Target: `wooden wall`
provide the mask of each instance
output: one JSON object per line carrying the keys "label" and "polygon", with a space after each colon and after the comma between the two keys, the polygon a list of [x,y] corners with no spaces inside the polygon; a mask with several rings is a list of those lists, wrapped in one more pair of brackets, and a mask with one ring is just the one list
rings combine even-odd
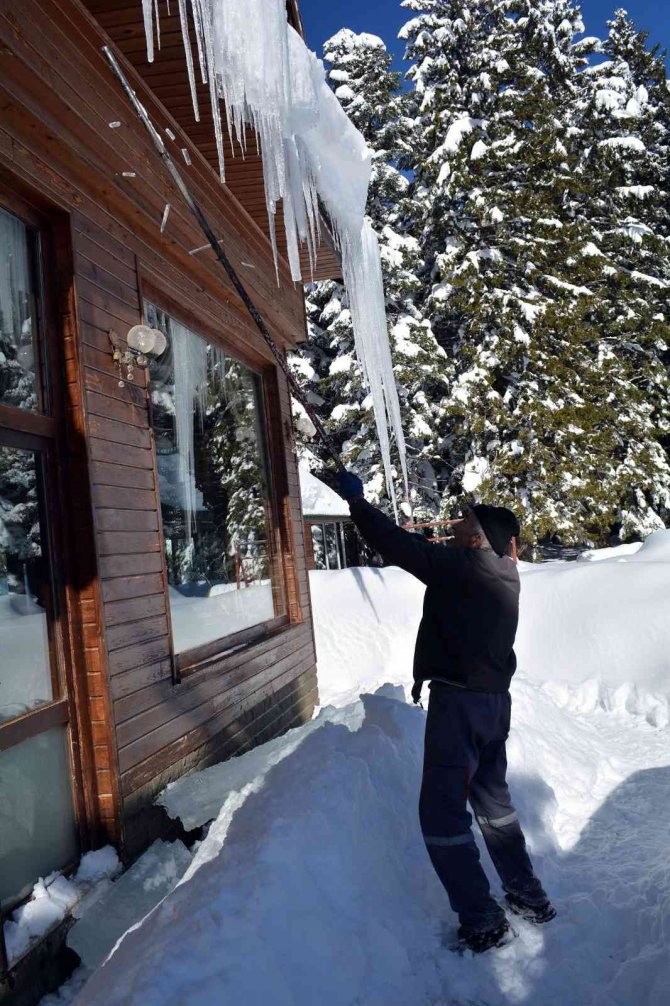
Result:
{"label": "wooden wall", "polygon": [[[150,839],[141,815],[162,785],[182,772],[236,752],[308,718],[316,700],[315,656],[297,472],[292,444],[289,394],[284,378],[213,256],[188,254],[204,241],[162,169],[145,134],[133,117],[99,50],[105,39],[89,13],[75,0],[17,0],[0,11],[0,50],[11,71],[0,79],[0,170],[6,183],[20,185],[69,216],[72,251],[72,312],[61,324],[72,460],[69,471],[73,521],[79,524],[81,548],[95,549],[87,584],[79,583],[70,614],[82,639],[86,711],[94,756],[94,806],[100,838],[118,840],[120,823],[128,855]],[[281,537],[290,623],[280,634],[204,665],[178,685],[173,684],[169,624],[153,442],[148,416],[145,374],[137,371],[134,382],[119,388],[107,332],[113,328],[121,337],[140,320],[143,283],[180,305],[183,319],[265,372],[272,405],[276,490],[279,496]],[[281,345],[288,346],[304,335],[303,293],[292,285],[282,263],[278,290],[268,239],[227,189],[221,187],[210,166],[167,112],[135,77],[137,92],[156,120],[170,127],[192,155],[188,181],[236,265],[251,264],[245,275],[251,294]],[[166,201],[172,205],[166,234],[160,235],[159,224]]]}

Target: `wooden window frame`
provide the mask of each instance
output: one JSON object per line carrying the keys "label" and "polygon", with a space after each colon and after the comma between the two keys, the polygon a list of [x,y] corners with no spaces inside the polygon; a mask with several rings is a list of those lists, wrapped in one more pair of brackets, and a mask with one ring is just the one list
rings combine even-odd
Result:
{"label": "wooden window frame", "polygon": [[[202,320],[198,315],[181,305],[151,281],[141,280],[142,317],[145,321],[144,303],[148,302],[210,344],[217,346],[260,378],[262,419],[265,442],[262,446],[265,452],[270,491],[270,534],[283,542],[289,541],[288,517],[280,511],[279,498],[281,493],[287,494],[286,462],[283,453],[284,446],[279,435],[282,427],[275,365],[252,353]],[[268,620],[181,652],[175,652],[169,599],[168,580],[160,491],[156,477],[163,578],[166,592],[171,656],[173,671],[173,683],[177,684],[237,650],[250,647],[284,631],[294,623],[290,616],[289,575],[284,548],[279,557],[284,612]],[[151,385],[147,378],[148,406],[150,410]],[[154,463],[157,473],[157,462],[154,443]]]}

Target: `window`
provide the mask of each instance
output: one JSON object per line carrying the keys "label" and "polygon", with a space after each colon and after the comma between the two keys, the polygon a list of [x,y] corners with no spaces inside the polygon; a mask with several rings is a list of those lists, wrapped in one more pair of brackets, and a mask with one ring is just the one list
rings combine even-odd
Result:
{"label": "window", "polygon": [[351,522],[334,521],[333,522],[310,523],[314,564],[314,568],[318,570],[333,570],[359,565],[360,561],[360,553],[357,536],[354,526]]}
{"label": "window", "polygon": [[0,653],[2,657],[2,670],[0,674],[0,722],[14,718],[53,700],[54,695],[49,648],[47,613],[51,591],[48,570],[43,549],[44,527],[42,460],[38,452],[0,446]]}
{"label": "window", "polygon": [[262,382],[258,374],[147,302],[145,312],[148,323],[163,330],[169,342],[163,355],[150,363],[152,422],[155,439],[166,565],[168,574],[174,653],[181,654],[282,616],[285,610],[281,568],[274,543]]}
{"label": "window", "polygon": [[31,410],[41,410],[43,405],[37,357],[38,337],[38,307],[39,299],[36,279],[38,248],[38,238],[35,230],[16,217],[0,208],[0,328],[0,404]]}
{"label": "window", "polygon": [[27,895],[38,878],[75,862],[79,854],[71,778],[68,707],[64,692],[63,646],[57,643],[58,617],[53,571],[53,520],[56,418],[38,414],[44,411],[43,323],[39,226],[27,209],[28,224],[0,207],[0,902],[5,910]]}

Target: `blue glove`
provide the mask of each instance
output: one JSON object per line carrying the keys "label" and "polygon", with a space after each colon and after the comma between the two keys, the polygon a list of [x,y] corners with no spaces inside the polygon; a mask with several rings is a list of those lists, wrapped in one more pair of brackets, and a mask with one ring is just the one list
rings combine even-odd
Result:
{"label": "blue glove", "polygon": [[337,473],[338,493],[344,500],[348,501],[355,497],[364,495],[363,484],[359,477],[352,472],[339,470]]}

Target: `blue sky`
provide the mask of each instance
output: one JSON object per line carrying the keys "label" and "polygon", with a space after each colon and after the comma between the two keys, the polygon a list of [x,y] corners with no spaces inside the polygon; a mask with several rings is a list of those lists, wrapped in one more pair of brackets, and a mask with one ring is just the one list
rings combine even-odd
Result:
{"label": "blue sky", "polygon": [[[322,57],[322,42],[342,27],[348,27],[358,32],[367,31],[381,36],[389,49],[397,54],[396,67],[402,68],[403,45],[397,41],[398,29],[412,16],[411,12],[400,7],[400,0],[337,0],[329,3],[324,0],[299,0],[309,46]],[[623,6],[639,27],[649,31],[651,44],[658,43],[670,50],[670,19],[664,9],[668,0],[610,0],[583,0],[582,11],[587,35],[602,35],[606,33],[605,23],[617,6]]]}

